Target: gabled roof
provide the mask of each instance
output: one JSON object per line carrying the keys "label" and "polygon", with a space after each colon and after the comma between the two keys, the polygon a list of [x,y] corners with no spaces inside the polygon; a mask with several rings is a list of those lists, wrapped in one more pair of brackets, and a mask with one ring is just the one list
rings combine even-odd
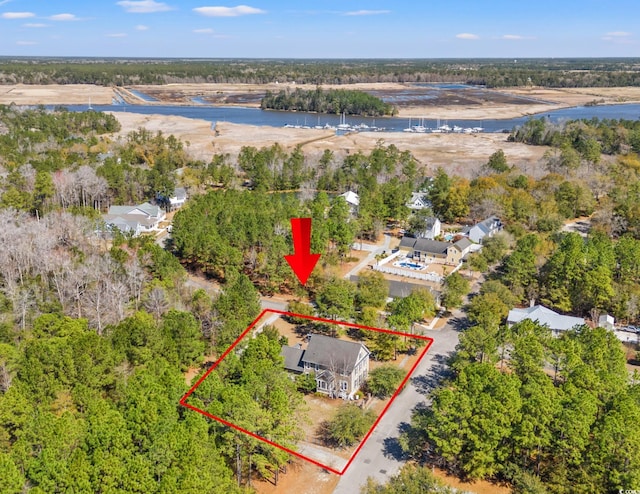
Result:
{"label": "gabled roof", "polygon": [[432,240],[430,239],[420,238],[415,242],[414,246],[414,250],[422,252],[437,254],[441,254],[446,253],[448,249],[452,244],[445,242]]}
{"label": "gabled roof", "polygon": [[427,230],[429,230],[433,229],[436,224],[439,223],[439,219],[435,217],[430,216],[425,219],[425,226]]}
{"label": "gabled roof", "polygon": [[585,324],[584,319],[577,317],[561,315],[541,305],[525,308],[515,308],[509,311],[507,319],[508,323],[517,323],[524,320],[531,320],[548,327],[553,330],[562,331],[570,329],[577,325],[581,325]]}
{"label": "gabled roof", "polygon": [[284,357],[284,365],[285,369],[296,372],[303,372],[304,368],[302,360],[305,351],[297,347],[283,346],[280,355]]}
{"label": "gabled roof", "polygon": [[154,227],[156,226],[156,222],[154,219],[137,214],[107,214],[102,216],[106,224],[116,224],[116,222],[126,222],[131,224],[136,223],[143,226],[147,228]]}
{"label": "gabled roof", "polygon": [[340,195],[340,197],[343,197],[347,203],[352,205],[355,206],[359,206],[359,195],[352,191],[348,191]]}
{"label": "gabled roof", "polygon": [[146,202],[137,206],[136,206],[139,210],[140,209],[149,215],[149,216],[158,217],[162,215],[160,206],[150,204],[149,202]]}
{"label": "gabled roof", "polygon": [[105,218],[105,223],[107,226],[116,227],[123,233],[131,231],[138,232],[140,226],[140,222],[136,219],[132,220],[128,220],[122,217],[118,216],[110,219]]}
{"label": "gabled roof", "polygon": [[473,244],[468,238],[464,237],[453,244],[454,248],[455,247],[462,252],[463,251],[469,248]]}
{"label": "gabled roof", "polygon": [[115,216],[121,216],[130,214],[139,215],[145,215],[158,218],[156,217],[162,216],[161,210],[159,206],[155,205],[146,202],[139,205],[133,206],[129,205],[119,206],[110,206],[108,214]]}
{"label": "gabled roof", "polygon": [[422,192],[413,192],[410,201],[407,203],[409,207],[418,208],[422,208],[429,207],[430,203],[426,197],[426,193]]}
{"label": "gabled roof", "polygon": [[174,189],[174,192],[173,197],[174,197],[179,200],[185,200],[187,197],[186,189],[182,187],[178,187]]}
{"label": "gabled roof", "polygon": [[500,224],[500,220],[497,216],[493,215],[478,223],[477,225],[489,228],[491,229]]}
{"label": "gabled roof", "polygon": [[302,361],[318,365],[326,369],[343,374],[351,374],[355,366],[358,362],[358,357],[363,348],[367,355],[371,352],[361,343],[351,342],[313,333],[309,342],[307,349],[302,357]]}
{"label": "gabled roof", "polygon": [[404,247],[407,248],[413,249],[417,240],[417,238],[405,235],[406,236],[403,236],[399,245],[400,248]]}

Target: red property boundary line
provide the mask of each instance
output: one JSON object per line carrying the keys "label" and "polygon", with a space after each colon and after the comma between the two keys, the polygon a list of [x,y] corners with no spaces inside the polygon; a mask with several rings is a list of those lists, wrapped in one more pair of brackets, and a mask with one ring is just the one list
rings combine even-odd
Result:
{"label": "red property boundary line", "polygon": [[[292,455],[338,475],[343,475],[346,471],[371,435],[397,396],[402,390],[409,379],[432,345],[434,340],[429,337],[351,323],[310,316],[272,309],[264,309],[249,326],[207,371],[187,392],[179,401],[181,405],[263,442],[280,449]],[[285,447],[234,424],[220,417],[213,415],[186,402],[190,396],[210,374],[268,312],[270,313],[300,318],[332,324],[408,337],[425,341],[428,343],[384,408],[379,416],[351,456],[342,470],[337,470],[314,459]]]}

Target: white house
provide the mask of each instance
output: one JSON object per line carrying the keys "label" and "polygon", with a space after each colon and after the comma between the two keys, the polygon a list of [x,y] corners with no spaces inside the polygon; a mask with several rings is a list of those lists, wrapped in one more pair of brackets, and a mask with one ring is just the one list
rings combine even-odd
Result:
{"label": "white house", "polygon": [[425,220],[424,230],[420,232],[416,232],[418,237],[423,238],[429,239],[433,240],[441,234],[441,223],[439,219],[435,217],[427,217]]}
{"label": "white house", "polygon": [[598,326],[609,330],[614,330],[615,322],[615,318],[612,316],[608,314],[603,314],[599,316]]}
{"label": "white house", "polygon": [[315,372],[317,391],[332,397],[347,399],[352,399],[368,377],[370,352],[363,343],[352,342],[317,334],[313,334],[310,339],[306,350],[302,349],[300,345],[293,347],[283,346],[281,353],[285,360],[284,365],[287,370],[297,373],[308,373]]}
{"label": "white house", "polygon": [[501,231],[503,226],[500,220],[497,216],[492,216],[470,227],[465,228],[460,232],[464,235],[468,236],[470,240],[477,243],[481,243],[485,237],[490,237]]}
{"label": "white house", "polygon": [[358,194],[352,191],[347,191],[338,197],[343,197],[349,206],[351,214],[355,216],[358,212],[360,199]]}
{"label": "white house", "polygon": [[431,206],[431,205],[427,198],[425,192],[413,192],[411,198],[406,205],[409,209],[416,210],[420,210]]}
{"label": "white house", "polygon": [[181,207],[186,202],[187,196],[186,189],[182,187],[178,187],[174,189],[174,194],[169,198],[171,209],[176,209]]}
{"label": "white house", "polygon": [[508,327],[524,320],[531,320],[541,325],[545,325],[551,329],[554,336],[558,336],[562,331],[566,331],[580,325],[584,325],[585,321],[583,318],[561,315],[541,305],[537,305],[526,308],[515,308],[509,311],[507,321]]}
{"label": "white house", "polygon": [[[107,214],[102,216],[108,228],[109,227],[116,227],[123,231],[121,227],[127,227],[127,232],[133,232],[135,237],[143,232],[149,232],[159,229],[159,224],[166,219],[166,214],[164,210],[158,206],[147,202],[134,206],[111,206]],[[137,227],[133,226],[138,223]]]}

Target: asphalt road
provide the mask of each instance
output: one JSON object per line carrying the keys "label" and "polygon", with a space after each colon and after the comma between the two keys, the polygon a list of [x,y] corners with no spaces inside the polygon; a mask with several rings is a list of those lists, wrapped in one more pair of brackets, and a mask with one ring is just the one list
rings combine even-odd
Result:
{"label": "asphalt road", "polygon": [[446,368],[446,359],[453,353],[458,342],[459,331],[453,327],[452,321],[462,317],[462,313],[456,311],[445,327],[439,330],[425,331],[425,335],[434,338],[434,343],[415,371],[408,386],[399,394],[370,437],[340,480],[333,494],[352,494],[360,492],[361,486],[365,484],[368,477],[372,477],[381,483],[385,483],[391,476],[396,475],[405,462],[397,443],[402,427],[410,424],[412,411],[418,404],[425,403],[426,396],[436,385]]}

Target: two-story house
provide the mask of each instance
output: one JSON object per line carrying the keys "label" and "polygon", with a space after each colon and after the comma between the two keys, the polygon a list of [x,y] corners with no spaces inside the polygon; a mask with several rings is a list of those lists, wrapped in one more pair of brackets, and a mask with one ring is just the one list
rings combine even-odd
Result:
{"label": "two-story house", "polygon": [[370,352],[363,343],[347,341],[313,333],[305,350],[300,347],[293,347],[283,346],[281,353],[285,360],[284,365],[287,370],[298,373],[315,373],[317,391],[332,397],[351,399],[366,380],[369,372],[369,358]]}

